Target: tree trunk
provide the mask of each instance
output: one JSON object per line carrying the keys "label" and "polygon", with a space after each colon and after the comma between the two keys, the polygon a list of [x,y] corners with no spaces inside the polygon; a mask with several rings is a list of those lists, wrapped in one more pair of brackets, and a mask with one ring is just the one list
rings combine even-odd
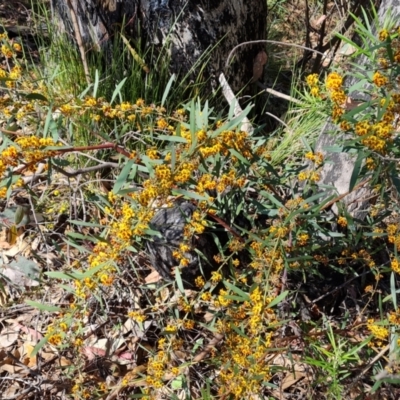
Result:
{"label": "tree trunk", "polygon": [[[122,31],[127,38],[132,40],[144,39],[147,47],[152,47],[152,59],[148,61],[151,67],[159,56],[169,59],[169,72],[183,76],[189,73],[191,79],[196,79],[201,70],[205,79],[211,78],[215,83],[220,72],[225,72],[231,86],[236,92],[252,79],[254,59],[263,45],[250,45],[241,47],[235,54],[234,61],[226,72],[225,63],[230,52],[237,44],[248,41],[264,39],[266,32],[266,16],[267,12],[265,0],[109,0],[52,0],[53,13],[56,17],[57,25],[75,40],[77,25],[86,50],[103,48],[107,47],[115,34]],[[209,61],[205,70],[201,69],[205,61]],[[74,23],[72,12],[75,14],[77,23]]]}

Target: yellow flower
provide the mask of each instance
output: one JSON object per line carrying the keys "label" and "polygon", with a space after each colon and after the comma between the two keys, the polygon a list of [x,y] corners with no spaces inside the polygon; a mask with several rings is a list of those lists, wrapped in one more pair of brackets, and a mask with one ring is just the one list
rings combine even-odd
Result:
{"label": "yellow flower", "polygon": [[337,73],[335,72],[329,74],[326,80],[326,88],[330,91],[340,90],[342,86],[343,82],[343,77]]}
{"label": "yellow flower", "polygon": [[347,219],[344,217],[342,216],[338,218],[338,224],[342,227],[346,227],[347,225]]}
{"label": "yellow flower", "polygon": [[213,271],[212,274],[211,278],[211,282],[215,284],[221,281],[222,279],[222,277],[221,273],[217,271]]}
{"label": "yellow flower", "polygon": [[320,93],[319,88],[315,86],[310,89],[310,94],[314,97],[318,97]]}
{"label": "yellow flower", "polygon": [[373,82],[377,87],[381,87],[387,85],[389,79],[378,71],[374,73],[372,80]]}
{"label": "yellow flower", "polygon": [[346,100],[346,96],[344,91],[342,90],[332,90],[330,96],[333,102],[334,102],[337,104],[344,104]]}
{"label": "yellow flower", "polygon": [[128,102],[125,102],[121,103],[120,107],[122,111],[128,111],[132,109],[132,105]]}
{"label": "yellow flower", "polygon": [[315,74],[311,74],[306,77],[306,81],[307,83],[310,87],[317,86],[319,81],[318,76],[318,74],[314,73]]}
{"label": "yellow flower", "polygon": [[146,315],[144,315],[142,311],[132,311],[128,312],[128,317],[138,322],[144,322],[146,319],[147,318]]}
{"label": "yellow flower", "polygon": [[205,282],[203,277],[199,276],[195,279],[195,283],[196,287],[201,288],[205,285]]}
{"label": "yellow flower", "polygon": [[158,128],[163,130],[167,128],[168,128],[169,125],[167,121],[163,118],[162,118],[157,121],[157,126]]}
{"label": "yellow flower", "polygon": [[167,325],[165,328],[165,332],[168,333],[172,333],[170,334],[176,333],[178,329],[176,329],[178,328],[172,325]]}
{"label": "yellow flower", "polygon": [[387,29],[384,29],[380,31],[378,37],[380,41],[385,41],[389,36],[389,31],[388,33]]}
{"label": "yellow flower", "polygon": [[301,181],[307,180],[309,175],[307,171],[303,171],[298,174],[298,179]]}
{"label": "yellow flower", "polygon": [[371,285],[367,285],[364,290],[365,293],[372,293],[373,291],[373,286]]}
{"label": "yellow flower", "polygon": [[400,266],[399,262],[397,258],[394,258],[391,262],[391,267],[393,271],[399,274],[400,274]]}
{"label": "yellow flower", "polygon": [[204,301],[210,301],[212,298],[212,296],[210,292],[204,292],[203,294],[202,292],[201,299]]}
{"label": "yellow flower", "polygon": [[309,235],[306,233],[301,233],[299,236],[298,234],[297,241],[300,246],[302,246],[306,245],[309,239]]}
{"label": "yellow flower", "polygon": [[96,106],[97,102],[97,100],[95,98],[91,97],[87,97],[85,100],[84,105],[90,107]]}
{"label": "yellow flower", "polygon": [[317,182],[321,179],[320,174],[319,172],[314,171],[310,174],[309,178],[311,182]]}
{"label": "yellow flower", "polygon": [[7,58],[12,58],[13,54],[13,52],[8,46],[3,44],[1,47],[1,53]]}
{"label": "yellow flower", "polygon": [[61,344],[62,340],[62,338],[60,334],[53,334],[55,335],[51,335],[48,340],[51,345],[57,346]]}
{"label": "yellow flower", "polygon": [[389,335],[389,333],[388,329],[383,326],[376,324],[375,324],[373,319],[369,319],[367,322],[367,327],[368,329],[374,337],[380,340],[387,340]]}

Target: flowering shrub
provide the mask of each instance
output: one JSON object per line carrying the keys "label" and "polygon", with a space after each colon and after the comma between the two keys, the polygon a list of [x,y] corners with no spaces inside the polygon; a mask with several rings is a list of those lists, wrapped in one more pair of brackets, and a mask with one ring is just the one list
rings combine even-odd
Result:
{"label": "flowering shrub", "polygon": [[[397,92],[398,58],[398,30],[381,30],[371,53],[371,62],[377,69],[363,77],[370,93],[369,101],[356,102],[341,70],[328,73],[324,80],[314,73],[306,78],[310,95],[326,103],[329,116],[346,135],[340,149],[356,155],[355,182],[367,180],[375,200],[365,221],[357,221],[336,196],[327,197],[318,185],[326,159],[309,144],[295,161],[276,166],[269,163],[274,149],[261,131],[245,132],[241,125],[250,107],[237,116],[233,107],[224,118],[199,100],[174,107],[164,106],[172,79],[160,105],[146,103],[145,99],[123,99],[120,82],[109,98],[97,96],[97,83],[78,96],[66,92],[59,96],[17,58],[21,48],[3,34],[1,51],[5,67],[1,70],[0,120],[3,134],[0,152],[0,196],[10,202],[17,193],[24,193],[35,207],[45,209],[44,231],[54,243],[55,232],[64,239],[56,243],[64,265],[57,270],[45,270],[43,279],[67,294],[61,306],[33,305],[55,314],[36,347],[37,352],[49,347],[74,359],[68,370],[68,396],[78,399],[119,393],[150,398],[182,395],[240,399],[276,395],[276,383],[285,371],[299,366],[299,353],[317,351],[326,356],[328,350],[314,343],[326,336],[346,370],[325,369],[322,360],[303,358],[311,365],[342,386],[361,361],[357,353],[370,357],[374,348],[397,342],[399,323],[396,295],[399,267],[400,225],[397,220],[398,207],[392,199],[398,186],[398,142],[396,126],[400,97]],[[145,244],[157,235],[150,223],[160,208],[172,206],[183,199],[196,207],[191,217],[186,219],[181,242],[172,252],[176,265],[172,272],[173,283],[147,281],[150,267]],[[348,286],[346,279],[361,279],[353,291],[363,291],[362,297],[379,296],[389,278],[392,293],[381,301],[381,315],[346,316],[349,328],[346,332],[358,346],[356,353],[349,342],[336,348],[333,333],[334,320],[325,330],[321,316],[339,311],[336,302],[340,288]],[[135,341],[129,342],[131,362],[115,373],[117,380],[95,379],[87,363],[97,349],[89,337],[96,334],[111,340],[121,325],[135,333]],[[200,272],[194,281],[195,290],[188,290],[180,272],[189,267],[188,252],[195,251],[195,239],[208,231],[218,252],[213,259],[217,266],[209,277]],[[321,291],[311,299],[299,292],[308,290],[307,283]],[[68,227],[55,220],[69,209]],[[338,205],[339,215],[328,212],[332,204]],[[117,307],[106,295],[118,297]],[[223,231],[227,241],[221,240],[217,233]],[[107,334],[97,332],[105,323]],[[43,185],[35,185],[35,173]],[[341,280],[325,287],[339,275]]]}

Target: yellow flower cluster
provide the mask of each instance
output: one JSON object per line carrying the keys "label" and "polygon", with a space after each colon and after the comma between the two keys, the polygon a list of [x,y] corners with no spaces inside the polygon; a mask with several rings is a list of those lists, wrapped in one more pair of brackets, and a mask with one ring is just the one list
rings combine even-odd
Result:
{"label": "yellow flower cluster", "polygon": [[317,74],[311,74],[306,77],[306,81],[308,85],[310,88],[310,94],[315,97],[318,97],[320,93],[319,83],[319,79]]}
{"label": "yellow flower cluster", "polygon": [[[29,170],[35,170],[38,162],[53,156],[57,153],[54,151],[45,150],[46,147],[56,145],[51,138],[46,139],[42,138],[40,139],[35,136],[30,136],[28,137],[21,137],[16,139],[15,142],[16,146],[11,145],[3,150],[0,154],[0,178],[3,177],[8,169],[16,167],[21,162],[26,163]],[[0,189],[0,197],[4,197],[7,193],[4,187]],[[16,186],[20,186],[24,182],[21,180],[17,182]]]}
{"label": "yellow flower cluster", "polygon": [[[217,321],[218,330],[225,333],[226,339],[220,355],[222,366],[218,379],[220,396],[230,396],[235,399],[248,398],[260,392],[263,383],[272,377],[266,357],[268,350],[271,346],[272,332],[266,332],[268,325],[276,322],[276,316],[272,309],[267,306],[272,301],[272,297],[265,297],[262,287],[258,286],[249,294],[249,300],[236,307],[232,302],[226,312],[232,320],[229,324],[222,320]],[[231,328],[232,324],[240,329],[244,329],[244,333],[240,334]],[[227,291],[223,291],[219,296],[227,296]],[[225,299],[219,298],[219,303]]]}
{"label": "yellow flower cluster", "polygon": [[382,87],[388,84],[389,80],[387,76],[383,75],[380,71],[376,71],[373,76],[372,79],[373,83],[378,87]]}
{"label": "yellow flower cluster", "polygon": [[311,182],[318,182],[321,178],[320,173],[317,171],[311,171],[307,170],[299,173],[298,176],[299,181],[303,181],[308,180]]}
{"label": "yellow flower cluster", "polygon": [[400,274],[400,264],[398,259],[397,258],[393,258],[391,262],[391,269],[398,274]]}
{"label": "yellow flower cluster", "polygon": [[341,216],[338,219],[337,223],[342,227],[346,227],[347,225],[347,219],[345,217]]}
{"label": "yellow flower cluster", "polygon": [[310,151],[311,152],[306,153],[305,158],[306,158],[313,162],[318,166],[322,164],[324,160],[324,157],[322,153],[320,152],[318,152],[314,153]]}
{"label": "yellow flower cluster", "polygon": [[379,325],[372,319],[368,319],[367,324],[367,328],[373,336],[374,338],[372,342],[378,346],[382,346],[384,342],[388,341],[389,334],[389,330],[385,327],[381,325]]}
{"label": "yellow flower cluster", "polygon": [[146,316],[141,310],[139,311],[138,311],[134,310],[136,311],[131,311],[128,313],[128,317],[138,322],[143,322],[145,321],[147,317]]}
{"label": "yellow flower cluster", "polygon": [[308,243],[309,239],[309,235],[306,233],[300,233],[299,235],[298,233],[296,240],[297,238],[297,244],[300,246],[304,246]]}
{"label": "yellow flower cluster", "polygon": [[346,101],[346,95],[342,87],[343,83],[343,77],[339,74],[335,72],[328,74],[325,84],[329,94],[329,95],[334,104],[332,112],[332,120],[337,121],[344,112],[343,106]]}

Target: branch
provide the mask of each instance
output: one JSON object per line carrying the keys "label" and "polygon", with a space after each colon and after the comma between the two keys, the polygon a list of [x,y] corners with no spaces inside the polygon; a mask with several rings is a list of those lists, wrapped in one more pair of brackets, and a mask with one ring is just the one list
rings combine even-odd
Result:
{"label": "branch", "polygon": [[71,178],[76,176],[82,174],[99,170],[105,168],[109,167],[112,168],[116,168],[120,167],[120,165],[116,163],[108,162],[95,166],[79,169],[71,171],[66,171],[60,167],[53,165],[52,166],[55,170],[68,177]]}
{"label": "branch", "polygon": [[229,67],[229,63],[235,51],[239,48],[246,45],[250,45],[264,43],[268,43],[281,45],[299,48],[311,51],[317,54],[319,54],[330,60],[333,60],[333,58],[317,50],[301,45],[271,40],[258,40],[254,41],[250,41],[241,43],[233,48],[229,54],[225,65],[225,69]]}

